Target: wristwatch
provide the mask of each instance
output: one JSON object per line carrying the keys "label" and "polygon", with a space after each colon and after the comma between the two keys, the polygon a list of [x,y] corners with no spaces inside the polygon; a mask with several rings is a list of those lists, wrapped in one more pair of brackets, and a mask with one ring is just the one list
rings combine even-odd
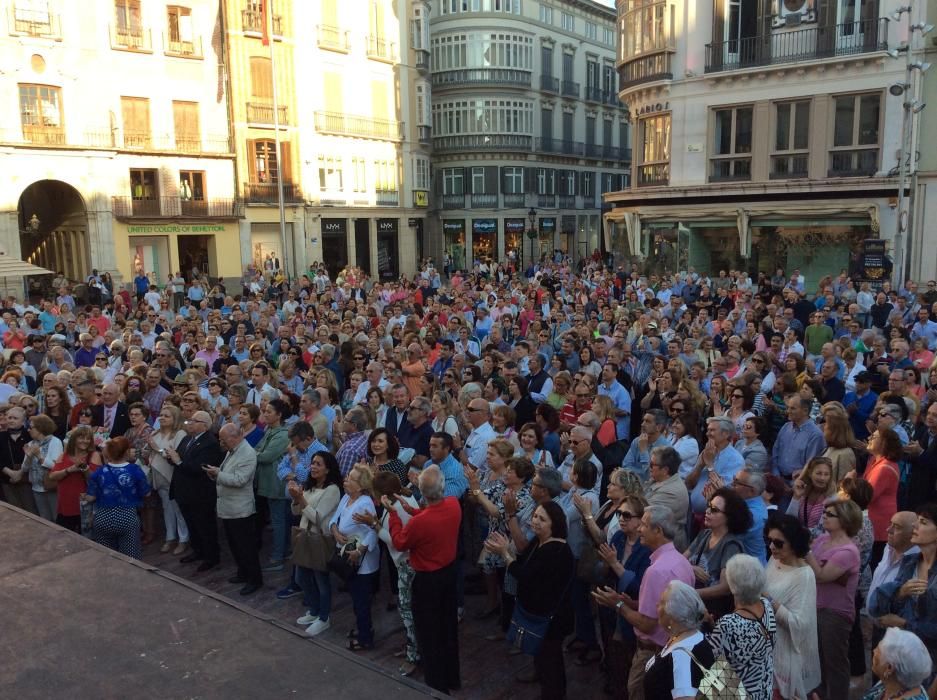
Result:
{"label": "wristwatch", "polygon": [[475,489],[471,491],[472,495],[477,497],[477,496],[481,495],[481,490],[479,489]]}
{"label": "wristwatch", "polygon": [[625,603],[623,600],[619,600],[616,604],[615,606],[616,612],[620,612],[623,607],[624,607]]}

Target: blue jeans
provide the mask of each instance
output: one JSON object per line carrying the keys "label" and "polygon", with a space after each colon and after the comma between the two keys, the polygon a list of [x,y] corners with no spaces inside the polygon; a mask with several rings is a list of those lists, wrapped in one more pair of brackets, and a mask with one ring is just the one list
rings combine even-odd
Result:
{"label": "blue jeans", "polygon": [[299,566],[295,566],[295,576],[303,592],[303,601],[310,615],[317,616],[324,622],[329,620],[331,606],[331,597],[332,593],[330,575],[328,571],[322,572]]}
{"label": "blue jeans", "polygon": [[288,558],[290,549],[290,542],[292,515],[290,507],[291,501],[287,499],[269,498],[268,501],[273,532],[272,537],[272,546],[270,558],[272,562],[281,562]]}
{"label": "blue jeans", "polygon": [[371,614],[371,606],[375,582],[378,572],[367,574],[355,574],[350,577],[347,584],[352,598],[353,607],[356,620],[357,640],[362,645],[370,647],[373,643],[373,632]]}

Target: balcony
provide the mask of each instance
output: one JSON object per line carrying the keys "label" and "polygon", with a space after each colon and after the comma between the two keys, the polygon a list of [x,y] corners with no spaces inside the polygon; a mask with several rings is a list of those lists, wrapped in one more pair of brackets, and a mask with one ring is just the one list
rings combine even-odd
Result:
{"label": "balcony", "polygon": [[598,159],[603,157],[603,146],[596,144],[591,144],[587,143],[585,146],[585,156],[588,158],[594,158]]}
{"label": "balcony", "polygon": [[32,9],[28,7],[15,7],[10,10],[10,20],[9,33],[13,36],[25,36],[48,39],[61,40],[60,16],[41,9]]}
{"label": "balcony", "polygon": [[[259,10],[247,9],[242,11],[242,31],[262,35],[264,31],[264,18],[263,13]],[[282,36],[282,16],[275,14],[271,17],[272,31],[274,36]]]}
{"label": "balcony", "polygon": [[167,56],[192,59],[202,59],[204,56],[202,49],[202,43],[200,37],[187,41],[172,39],[163,34],[163,53]]}
{"label": "balcony", "polygon": [[537,194],[537,207],[542,209],[545,208],[552,209],[556,208],[556,195],[548,194]]}
{"label": "balcony", "polygon": [[618,95],[618,91],[603,91],[603,103],[614,106],[622,107],[624,106],[621,102]]}
{"label": "balcony", "polygon": [[226,135],[216,135],[203,138],[199,135],[193,134],[176,134],[171,149],[181,153],[209,153],[226,154],[232,152],[231,143]]}
{"label": "balcony", "polygon": [[315,112],[314,116],[316,129],[319,133],[379,140],[398,141],[402,140],[403,123],[399,122],[333,112]]}
{"label": "balcony", "polygon": [[620,66],[618,71],[619,75],[619,89],[626,89],[641,84],[673,79],[670,48],[657,53],[632,59]]}
{"label": "balcony", "polygon": [[[127,130],[125,129],[122,134],[122,139],[120,145],[123,149],[132,150],[156,150],[151,132],[147,131]],[[168,143],[164,145],[168,146]]]}
{"label": "balcony", "polygon": [[526,195],[522,193],[516,193],[514,194],[502,194],[503,198],[504,208],[526,208]]}
{"label": "balcony", "polygon": [[877,146],[870,147],[830,151],[830,165],[827,177],[864,177],[873,175],[878,171],[879,150]]}
{"label": "balcony", "polygon": [[637,184],[639,187],[648,186],[664,186],[669,184],[669,162],[667,163],[653,163],[638,166],[637,171],[638,180]]}
{"label": "balcony", "polygon": [[376,206],[383,206],[394,207],[399,206],[399,191],[395,189],[393,190],[380,190],[376,190]]}
{"label": "balcony", "polygon": [[441,197],[441,209],[465,209],[465,196],[462,194],[443,194]]}
{"label": "balcony", "polygon": [[433,137],[433,147],[436,152],[453,152],[493,150],[531,152],[532,136],[520,134],[465,134],[463,135],[439,136]]}
{"label": "balcony", "polygon": [[793,154],[775,155],[771,156],[771,166],[770,179],[785,179],[806,178],[808,175],[808,164],[809,156],[806,152],[801,154]]}
{"label": "balcony", "polygon": [[432,130],[430,126],[418,126],[418,140],[421,145],[428,146],[432,144]]}
{"label": "balcony", "polygon": [[[277,183],[267,183],[252,182],[243,184],[244,199],[249,203],[278,204],[278,188]],[[291,182],[282,183],[284,202],[291,203],[304,203],[304,198],[299,186]]]}
{"label": "balcony", "polygon": [[537,138],[535,146],[535,150],[542,153],[551,153],[574,156],[583,156],[585,152],[585,146],[583,142],[563,140],[548,138]]}
{"label": "balcony", "polygon": [[430,69],[431,59],[431,55],[429,51],[424,49],[415,49],[415,68],[422,73],[427,73]]}
{"label": "balcony", "polygon": [[602,103],[604,102],[604,92],[600,87],[586,85],[584,99],[591,102]]}
{"label": "balcony", "polygon": [[527,88],[531,88],[531,75],[530,71],[502,68],[470,68],[437,72],[432,75],[432,85],[434,89],[443,89],[450,86],[467,86],[478,85]]}
{"label": "balcony", "polygon": [[551,92],[557,94],[560,92],[559,79],[550,75],[541,75],[540,82],[540,87],[541,91]]}
{"label": "balcony", "polygon": [[[246,102],[246,108],[247,122],[251,124],[274,125],[274,109],[273,104],[252,102]],[[279,105],[277,108],[277,119],[280,126],[289,125],[287,105]]]}
{"label": "balcony", "polygon": [[710,73],[834,58],[887,50],[887,17],[852,22],[826,27],[817,26],[793,31],[777,31],[768,36],[744,38],[736,41],[716,42],[706,45],[705,72]]}
{"label": "balcony", "polygon": [[497,208],[498,204],[498,194],[480,193],[471,193],[471,206],[474,208]]}
{"label": "balcony", "polygon": [[31,144],[42,146],[64,146],[66,143],[66,134],[63,127],[29,126],[23,125],[22,130],[24,139]]}
{"label": "balcony", "polygon": [[751,181],[751,156],[746,156],[740,157],[734,156],[732,157],[719,157],[710,159],[710,171],[709,182],[715,183],[722,182]]}
{"label": "balcony", "polygon": [[317,25],[318,47],[321,49],[342,53],[349,53],[351,47],[350,43],[349,32],[341,30],[340,28],[327,25]]}
{"label": "balcony", "polygon": [[398,61],[397,47],[396,43],[389,41],[383,37],[370,35],[367,38],[367,49],[366,54],[369,59],[392,63]]}
{"label": "balcony", "polygon": [[625,148],[609,146],[603,146],[602,151],[602,157],[606,160],[630,164],[632,157],[632,150],[629,148]]}
{"label": "balcony", "polygon": [[152,40],[151,31],[142,27],[132,27],[119,25],[110,27],[110,32],[111,48],[115,50],[129,51],[147,53],[152,53]]}
{"label": "balcony", "polygon": [[154,197],[146,199],[127,196],[114,196],[112,200],[112,211],[115,218],[172,218],[181,217],[204,218],[233,218],[241,216],[241,209],[237,200],[221,198],[196,200],[190,199],[184,200],[177,196]]}
{"label": "balcony", "polygon": [[558,208],[563,209],[576,209],[576,195],[558,195]]}
{"label": "balcony", "polygon": [[561,92],[563,96],[570,97],[579,98],[580,94],[580,85],[578,82],[567,80],[563,80],[561,83]]}

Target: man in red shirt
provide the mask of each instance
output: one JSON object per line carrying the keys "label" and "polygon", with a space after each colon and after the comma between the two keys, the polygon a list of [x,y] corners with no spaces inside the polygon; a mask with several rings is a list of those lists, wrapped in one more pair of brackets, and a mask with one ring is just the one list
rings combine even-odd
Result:
{"label": "man in red shirt", "polygon": [[462,509],[456,497],[444,497],[445,478],[438,466],[432,465],[419,474],[419,489],[425,501],[425,507],[415,511],[397,497],[412,516],[407,525],[403,525],[389,498],[385,495],[381,501],[389,513],[389,528],[393,544],[399,551],[410,551],[410,563],[415,572],[411,588],[412,610],[417,640],[423,661],[426,684],[444,693],[461,688],[460,676],[456,582],[457,569],[455,563]]}

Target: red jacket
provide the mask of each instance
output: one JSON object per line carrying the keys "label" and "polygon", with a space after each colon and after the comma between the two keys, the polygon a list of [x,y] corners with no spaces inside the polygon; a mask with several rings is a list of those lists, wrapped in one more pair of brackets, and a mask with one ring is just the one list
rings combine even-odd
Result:
{"label": "red jacket", "polygon": [[426,506],[413,514],[405,527],[394,509],[389,512],[389,527],[394,547],[400,551],[410,551],[410,564],[415,571],[429,572],[441,569],[449,565],[455,560],[461,519],[461,508],[457,499],[451,496],[444,498],[441,502]]}

